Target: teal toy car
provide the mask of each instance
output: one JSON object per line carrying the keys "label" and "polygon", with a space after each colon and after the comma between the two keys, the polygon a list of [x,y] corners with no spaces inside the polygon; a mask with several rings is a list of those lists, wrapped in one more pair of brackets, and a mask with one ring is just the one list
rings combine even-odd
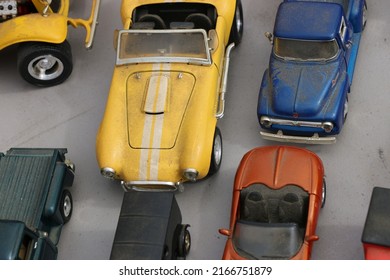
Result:
{"label": "teal toy car", "polygon": [[29,259],[56,259],[58,251],[57,246],[63,225],[70,220],[73,207],[72,196],[68,189],[73,184],[74,174],[74,165],[65,159],[66,149],[45,149],[15,148],[10,150],[5,154],[0,153],[0,260]]}

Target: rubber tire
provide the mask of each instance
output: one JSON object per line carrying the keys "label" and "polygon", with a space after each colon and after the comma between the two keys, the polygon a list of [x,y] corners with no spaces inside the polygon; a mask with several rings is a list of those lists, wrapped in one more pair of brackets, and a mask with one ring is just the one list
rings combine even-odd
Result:
{"label": "rubber tire", "polygon": [[189,225],[181,225],[180,232],[179,236],[177,237],[179,238],[178,243],[178,257],[181,258],[185,259],[188,254],[189,254],[191,247],[191,237],[190,233],[188,229]]}
{"label": "rubber tire", "polygon": [[325,178],[323,178],[323,182],[322,195],[321,208],[324,208],[326,201],[326,182]]}
{"label": "rubber tire", "polygon": [[[37,42],[20,44],[17,57],[17,64],[18,70],[22,78],[31,84],[37,86],[48,87],[60,84],[64,82],[68,78],[72,72],[73,68],[72,55],[70,44],[66,40],[60,44],[39,43]],[[55,57],[60,60],[63,65],[63,70],[61,74],[57,77],[53,79],[49,80],[44,80],[35,78],[29,73],[28,68],[29,63],[36,58],[43,55],[51,55]]]}
{"label": "rubber tire", "polygon": [[[234,43],[236,47],[237,46],[241,43],[243,35],[244,29],[244,23],[243,10],[241,0],[237,0],[236,5],[235,15],[234,17],[232,26],[229,39],[229,44],[232,43]],[[237,25],[237,13],[239,13],[241,21],[241,26],[240,29]]]}
{"label": "rubber tire", "polygon": [[367,3],[368,2],[364,1],[363,12],[362,26],[362,30],[363,32],[366,26],[367,20],[367,13],[365,17],[364,14],[365,12],[366,14],[368,10]]}
{"label": "rubber tire", "polygon": [[[70,191],[65,189],[62,193],[59,206],[59,210],[64,223],[65,224],[70,221],[72,215],[73,209],[73,200]],[[65,205],[67,198],[69,201],[67,202],[70,202],[70,210],[68,214],[66,213],[65,208],[66,207]]]}
{"label": "rubber tire", "polygon": [[[349,106],[348,108],[349,104],[348,101],[348,97],[347,95],[343,108],[343,125],[346,121],[348,116]],[[345,112],[346,109],[344,108],[347,107],[347,111]]]}
{"label": "rubber tire", "polygon": [[[222,162],[223,152],[223,145],[222,136],[220,131],[218,127],[216,127],[214,135],[212,150],[211,156],[210,163],[209,171],[207,176],[211,176],[218,172],[218,171],[220,168]],[[219,163],[215,161],[215,155],[214,157],[215,152],[214,148],[215,146],[215,142],[218,137],[220,138],[221,144],[221,156],[219,162]]]}

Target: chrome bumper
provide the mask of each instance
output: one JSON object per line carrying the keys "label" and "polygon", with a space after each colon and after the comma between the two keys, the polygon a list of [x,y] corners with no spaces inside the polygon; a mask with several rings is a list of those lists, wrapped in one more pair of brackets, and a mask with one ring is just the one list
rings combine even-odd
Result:
{"label": "chrome bumper", "polygon": [[134,190],[134,191],[155,192],[174,192],[178,191],[181,192],[185,189],[184,188],[183,184],[179,182],[179,183],[160,181],[122,181],[121,183],[122,187],[125,191],[129,191]]}
{"label": "chrome bumper", "polygon": [[264,132],[260,132],[261,135],[264,139],[269,140],[283,142],[303,143],[308,144],[331,144],[336,142],[336,137],[332,136],[328,137],[321,137],[316,133],[312,136],[298,136],[284,135],[282,131],[280,129],[276,134],[272,133]]}

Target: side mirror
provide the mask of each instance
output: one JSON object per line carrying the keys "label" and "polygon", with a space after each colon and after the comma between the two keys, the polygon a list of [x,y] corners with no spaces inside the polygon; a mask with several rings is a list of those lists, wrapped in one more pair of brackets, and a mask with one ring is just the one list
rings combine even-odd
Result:
{"label": "side mirror", "polygon": [[114,30],[113,44],[114,50],[117,51],[118,42],[119,34],[119,30],[117,29]]}
{"label": "side mirror", "polygon": [[352,47],[353,42],[350,40],[346,43],[345,47],[346,45],[346,49],[347,47],[348,49]]}
{"label": "side mirror", "polygon": [[311,235],[306,237],[305,236],[305,240],[308,242],[312,242],[320,240],[318,239],[320,238],[316,235]]}
{"label": "side mirror", "polygon": [[230,236],[231,233],[230,230],[226,229],[219,229],[219,233],[226,236]]}
{"label": "side mirror", "polygon": [[265,32],[264,34],[266,38],[270,41],[271,44],[273,44],[273,34],[269,32]]}

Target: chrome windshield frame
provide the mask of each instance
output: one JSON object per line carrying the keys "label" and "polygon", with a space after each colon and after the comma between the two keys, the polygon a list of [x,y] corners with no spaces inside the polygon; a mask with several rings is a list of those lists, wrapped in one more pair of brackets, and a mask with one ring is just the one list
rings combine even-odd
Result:
{"label": "chrome windshield frame", "polygon": [[[205,30],[201,29],[175,29],[153,30],[130,29],[128,30],[120,30],[119,33],[117,43],[117,48],[116,65],[121,65],[143,63],[184,63],[202,65],[211,65],[212,63],[210,47],[209,47],[207,34]],[[121,36],[126,33],[141,34],[165,34],[184,33],[202,33],[204,40],[204,45],[206,58],[197,58],[181,56],[170,56],[172,57],[156,56],[144,57],[140,56],[126,59],[120,58],[120,54]]]}

